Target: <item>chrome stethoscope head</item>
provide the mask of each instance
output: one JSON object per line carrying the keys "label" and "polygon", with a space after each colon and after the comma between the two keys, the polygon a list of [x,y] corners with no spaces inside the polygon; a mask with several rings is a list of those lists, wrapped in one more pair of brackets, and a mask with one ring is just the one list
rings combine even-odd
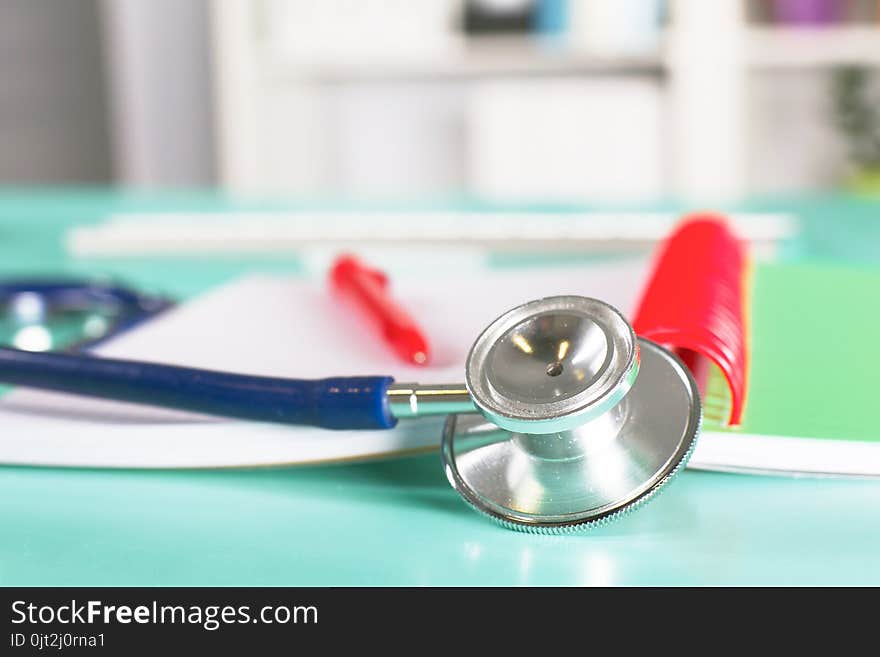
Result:
{"label": "chrome stethoscope head", "polygon": [[602,415],[619,403],[633,385],[639,368],[639,349],[633,329],[616,309],[601,301],[577,296],[558,296],[541,299],[524,304],[504,314],[489,325],[477,339],[468,356],[466,364],[466,385],[475,404],[485,417],[507,431],[532,434],[552,433],[576,428]]}
{"label": "chrome stethoscope head", "polygon": [[529,302],[502,315],[483,331],[468,354],[465,385],[473,403],[482,415],[451,414],[445,425],[442,448],[444,466],[450,483],[473,507],[514,529],[553,533],[580,528],[614,517],[643,503],[683,467],[695,443],[701,420],[701,407],[697,386],[687,369],[672,353],[649,341],[637,338],[631,326],[616,309],[598,300],[575,296],[556,296]]}

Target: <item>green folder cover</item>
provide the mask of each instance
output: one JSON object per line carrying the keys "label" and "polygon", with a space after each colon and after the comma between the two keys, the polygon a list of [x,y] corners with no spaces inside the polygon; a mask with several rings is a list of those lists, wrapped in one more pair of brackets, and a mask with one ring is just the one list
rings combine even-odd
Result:
{"label": "green folder cover", "polygon": [[750,352],[746,403],[742,426],[728,430],[712,423],[712,389],[718,385],[717,379],[709,384],[705,432],[694,465],[716,469],[880,475],[880,276],[880,270],[834,266],[763,263],[753,267],[748,331]]}

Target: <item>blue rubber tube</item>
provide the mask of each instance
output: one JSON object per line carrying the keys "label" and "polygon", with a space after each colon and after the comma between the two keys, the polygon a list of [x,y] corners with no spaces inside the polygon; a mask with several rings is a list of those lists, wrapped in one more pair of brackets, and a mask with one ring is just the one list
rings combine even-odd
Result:
{"label": "blue rubber tube", "polygon": [[0,346],[0,382],[74,394],[244,419],[321,427],[331,429],[388,429],[396,424],[387,400],[387,389],[394,378],[383,376],[361,377],[343,377],[308,380],[253,376],[166,365],[53,352],[31,352]]}
{"label": "blue rubber tube", "polygon": [[76,345],[77,349],[94,346],[137,325],[174,306],[173,302],[165,297],[143,294],[123,286],[73,280],[37,279],[19,279],[0,282],[0,310],[7,310],[12,302],[24,295],[33,295],[38,299],[43,316],[38,320],[43,323],[55,313],[66,311],[95,312],[100,310],[112,311],[112,325],[110,331],[96,338],[82,340]]}
{"label": "blue rubber tube", "polygon": [[150,313],[169,305],[169,301],[163,298],[139,293],[123,286],[102,284],[71,280],[66,281],[31,279],[0,282],[0,305],[7,304],[21,294],[31,293],[37,296],[49,307],[89,309],[104,306],[112,307],[129,314]]}

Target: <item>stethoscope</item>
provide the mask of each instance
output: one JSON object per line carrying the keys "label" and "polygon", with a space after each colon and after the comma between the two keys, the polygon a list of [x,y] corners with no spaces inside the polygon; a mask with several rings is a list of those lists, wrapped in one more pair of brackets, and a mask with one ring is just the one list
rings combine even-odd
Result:
{"label": "stethoscope", "polygon": [[[206,414],[343,430],[393,428],[399,420],[439,414],[447,416],[441,443],[442,465],[452,486],[472,507],[508,527],[533,532],[558,533],[595,525],[634,509],[648,500],[683,468],[695,444],[701,421],[701,404],[696,382],[681,361],[664,347],[637,336],[621,312],[599,300],[577,296],[553,296],[525,303],[496,318],[476,339],[466,359],[464,384],[428,385],[399,383],[389,376],[336,377],[314,380],[254,376],[100,357],[84,352],[36,352],[0,347],[0,382],[68,393],[172,408]],[[169,301],[112,286],[26,282],[0,285],[0,306],[11,312],[41,304],[47,311],[98,304],[112,305],[123,329],[167,309]]]}

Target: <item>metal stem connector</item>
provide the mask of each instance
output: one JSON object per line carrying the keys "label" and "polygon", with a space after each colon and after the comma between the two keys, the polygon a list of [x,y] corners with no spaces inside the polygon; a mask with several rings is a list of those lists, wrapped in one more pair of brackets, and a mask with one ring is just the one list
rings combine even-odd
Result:
{"label": "metal stem connector", "polygon": [[387,394],[391,412],[397,419],[431,415],[445,415],[455,413],[471,413],[477,410],[464,384],[431,384],[395,383],[388,387]]}

